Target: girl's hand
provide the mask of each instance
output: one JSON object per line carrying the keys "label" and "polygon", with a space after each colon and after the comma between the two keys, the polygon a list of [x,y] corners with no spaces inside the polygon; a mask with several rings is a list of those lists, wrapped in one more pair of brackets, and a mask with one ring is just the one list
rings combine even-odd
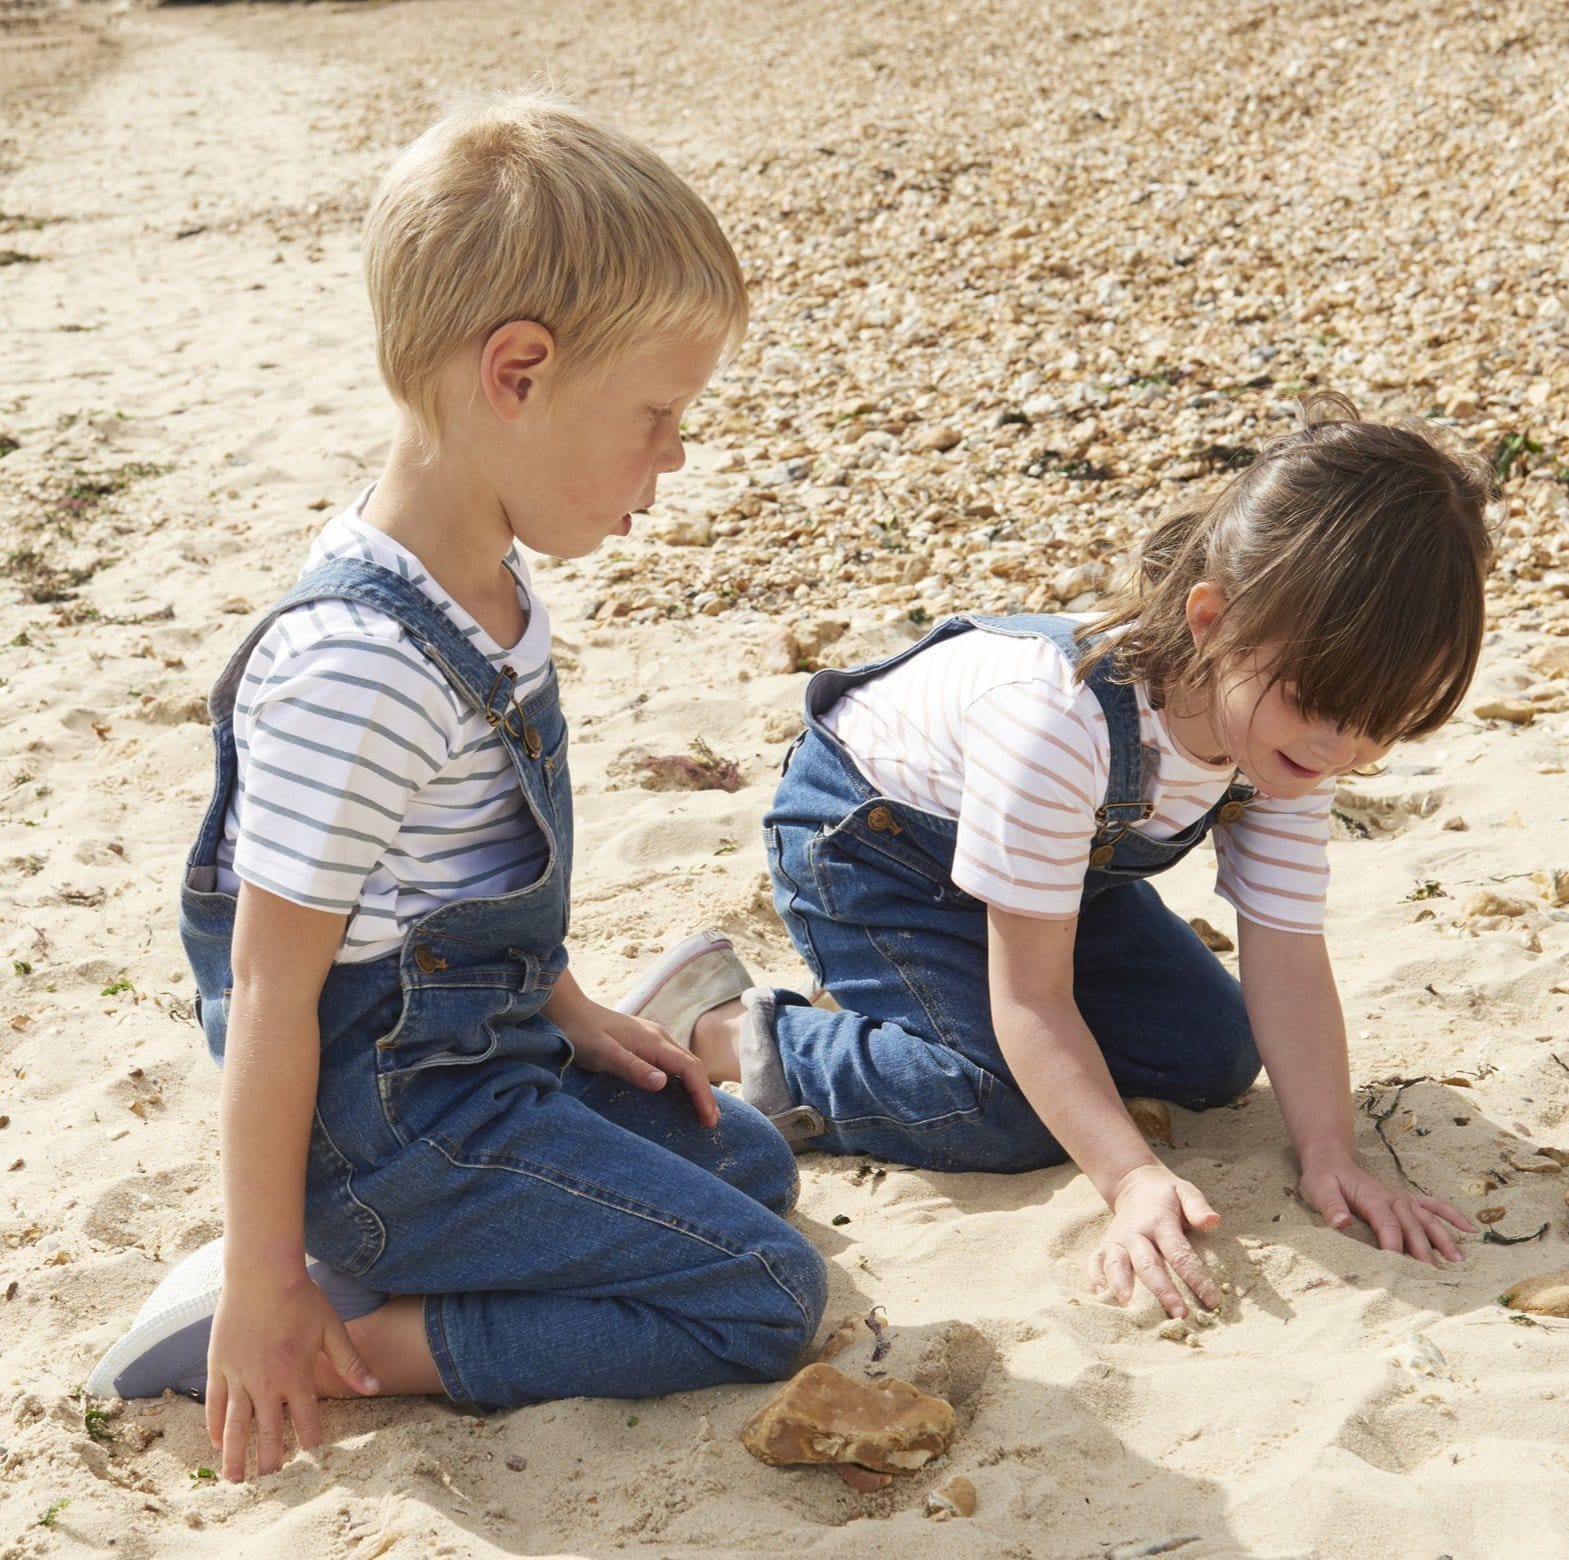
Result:
{"label": "girl's hand", "polygon": [[1437,1255],[1451,1262],[1465,1259],[1448,1226],[1473,1234],[1477,1227],[1460,1211],[1440,1198],[1413,1194],[1384,1182],[1347,1157],[1305,1167],[1300,1182],[1302,1193],[1333,1227],[1346,1231],[1356,1215],[1371,1228],[1383,1250],[1406,1253],[1423,1262],[1436,1265]]}
{"label": "girl's hand", "polygon": [[700,1123],[708,1128],[718,1125],[719,1109],[703,1063],[690,1051],[680,1046],[663,1026],[632,1015],[622,1014],[585,999],[564,1010],[554,1006],[549,1015],[573,1045],[576,1065],[590,1072],[608,1072],[640,1088],[655,1091],[665,1088],[671,1074],[680,1078],[690,1097]]}
{"label": "girl's hand", "polygon": [[285,1406],[301,1449],[315,1448],[322,1438],[313,1367],[318,1354],[323,1352],[345,1382],[368,1395],[380,1390],[329,1301],[300,1268],[297,1280],[281,1283],[270,1275],[250,1283],[226,1283],[216,1312],[209,1345],[206,1420],[210,1441],[222,1455],[222,1476],[233,1483],[245,1480],[252,1422],[256,1430],[256,1470],[259,1477],[282,1467]]}
{"label": "girl's hand", "polygon": [[1166,1166],[1157,1164],[1139,1166],[1122,1177],[1112,1197],[1113,1219],[1109,1230],[1089,1261],[1090,1292],[1098,1294],[1109,1289],[1118,1304],[1127,1304],[1135,1290],[1135,1275],[1153,1293],[1171,1317],[1186,1317],[1188,1307],[1167,1269],[1177,1274],[1205,1308],[1215,1308],[1221,1298],[1216,1285],[1188,1240],[1187,1229],[1208,1231],[1219,1225],[1220,1217],[1196,1186],[1175,1176]]}

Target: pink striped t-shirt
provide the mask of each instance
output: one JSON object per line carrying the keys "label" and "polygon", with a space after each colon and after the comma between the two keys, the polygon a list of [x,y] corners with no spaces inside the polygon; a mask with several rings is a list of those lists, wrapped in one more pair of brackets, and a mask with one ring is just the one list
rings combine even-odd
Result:
{"label": "pink striped t-shirt", "polygon": [[[1098,807],[1105,797],[1111,755],[1106,718],[1091,688],[1075,681],[1069,660],[1051,640],[971,630],[941,642],[843,695],[822,719],[867,779],[885,797],[958,822],[953,878],[959,887],[1001,910],[1063,920],[1078,915]],[[1303,934],[1321,932],[1328,877],[1327,846],[1333,777],[1305,796],[1291,801],[1257,796],[1239,819],[1213,829],[1218,861],[1216,891],[1250,921]],[[1200,763],[1177,748],[1142,684],[1134,684],[1142,742],[1160,755],[1145,799],[1155,810],[1135,831],[1155,840],[1179,833],[1221,799],[1236,771]]]}

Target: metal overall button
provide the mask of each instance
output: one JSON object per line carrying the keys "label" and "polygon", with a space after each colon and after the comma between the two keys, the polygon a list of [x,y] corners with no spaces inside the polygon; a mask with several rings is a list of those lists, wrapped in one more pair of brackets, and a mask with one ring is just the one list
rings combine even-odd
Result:
{"label": "metal overall button", "polygon": [[1242,817],[1246,809],[1246,804],[1238,800],[1232,800],[1225,803],[1220,809],[1218,815],[1219,822],[1231,823]]}
{"label": "metal overall button", "polygon": [[430,974],[449,968],[447,961],[434,953],[425,945],[416,945],[413,954],[414,962],[423,973]]}
{"label": "metal overall button", "polygon": [[522,734],[522,738],[526,753],[530,760],[538,760],[542,752],[543,746],[541,735],[536,727],[532,725],[525,725]]}
{"label": "metal overall button", "polygon": [[896,836],[903,832],[903,827],[897,820],[892,810],[885,806],[880,805],[873,808],[867,817],[868,826],[875,832],[889,832]]}
{"label": "metal overall button", "polygon": [[1111,861],[1114,854],[1114,847],[1108,844],[1099,846],[1090,854],[1089,861],[1090,866],[1094,868],[1101,868]]}

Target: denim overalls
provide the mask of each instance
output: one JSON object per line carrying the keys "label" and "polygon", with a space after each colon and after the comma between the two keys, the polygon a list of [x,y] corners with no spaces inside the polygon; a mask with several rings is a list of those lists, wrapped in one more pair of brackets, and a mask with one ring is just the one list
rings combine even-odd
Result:
{"label": "denim overalls", "polygon": [[[820,719],[844,693],[954,634],[972,632],[1049,637],[1077,664],[1081,648],[1067,617],[949,619],[899,656],[848,671],[820,671],[806,689],[806,730],[792,749],[765,830],[776,907],[808,967],[842,1010],[822,1011],[788,990],[750,994],[742,1049],[743,1093],[797,1143],[834,1152],[868,1152],[927,1169],[1015,1171],[1062,1163],[1067,1156],[1014,1083],[991,1026],[985,905],[952,882],[957,822],[878,795]],[[1087,680],[1106,715],[1110,744],[1109,779],[1087,870],[1074,950],[1074,998],[1123,1097],[1154,1096],[1197,1110],[1246,1091],[1260,1067],[1237,982],[1143,880],[1174,865],[1252,792],[1236,782],[1210,812],[1171,840],[1151,840],[1130,827],[1151,814],[1145,796],[1155,750],[1142,748],[1135,693],[1100,663]]]}
{"label": "denim overalls", "polygon": [[250,654],[269,622],[289,608],[328,597],[362,603],[396,619],[467,705],[483,713],[513,762],[524,797],[550,848],[539,880],[506,896],[451,901],[418,919],[396,955],[332,966],[319,999],[320,1073],[307,1165],[305,1244],[312,1255],[386,1293],[423,1295],[427,1341],[450,1397],[494,1407],[576,1395],[635,1397],[728,1382],[778,1379],[813,1334],[826,1298],[824,1264],[813,1247],[784,1221],[798,1188],[792,1155],[773,1128],[745,1103],[720,1095],[720,1126],[702,1129],[680,1083],[654,1094],[572,1065],[569,1042],[540,1011],[565,966],[573,830],[566,735],[554,673],[520,705],[513,700],[511,669],[495,667],[418,588],[372,563],[337,559],[312,572],[275,606],[229,663],[211,695],[217,770],[215,789],[186,869],[180,928],[198,985],[198,1014],[213,1058],[224,1058],[236,898],[214,891],[216,853],[237,771],[232,718],[236,690]]}

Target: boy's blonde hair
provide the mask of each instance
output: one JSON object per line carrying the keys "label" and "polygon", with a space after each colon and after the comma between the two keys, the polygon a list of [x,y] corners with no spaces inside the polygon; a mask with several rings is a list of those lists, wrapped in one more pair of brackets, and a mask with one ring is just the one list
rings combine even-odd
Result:
{"label": "boy's blonde hair", "polygon": [[440,120],[404,151],[385,176],[365,220],[364,259],[381,371],[392,396],[411,412],[428,442],[438,439],[440,375],[455,353],[514,320],[533,320],[551,330],[571,376],[602,374],[640,344],[669,333],[718,337],[730,351],[745,332],[749,305],[739,263],[712,213],[693,191],[652,151],[554,95],[532,92],[490,97]]}

